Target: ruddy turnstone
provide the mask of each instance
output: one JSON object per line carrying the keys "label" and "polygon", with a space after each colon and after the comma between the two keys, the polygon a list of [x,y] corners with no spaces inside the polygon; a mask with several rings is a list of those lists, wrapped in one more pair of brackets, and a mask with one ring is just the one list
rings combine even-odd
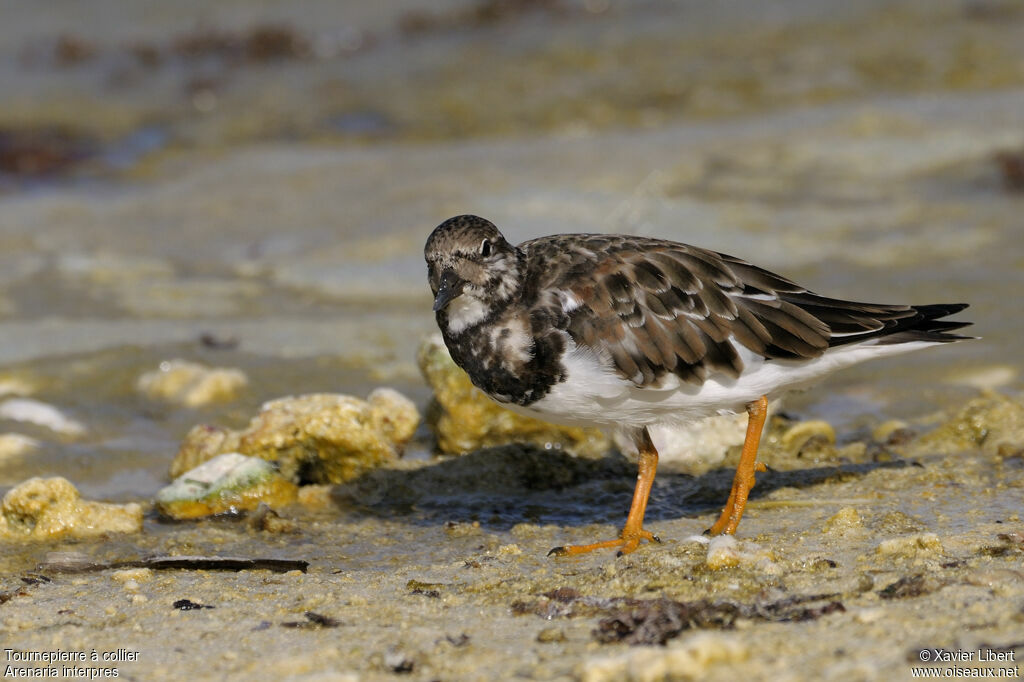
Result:
{"label": "ruddy turnstone", "polygon": [[558,423],[620,429],[636,447],[639,462],[637,484],[625,526],[617,539],[585,545],[554,548],[552,554],[569,555],[615,546],[623,555],[656,538],[642,526],[658,458],[647,427],[747,410],[748,422],[745,441],[727,504],[709,532],[735,533],[757,472],[766,468],[755,458],[767,408],[766,396],[806,385],[834,371],[862,361],[967,338],[949,333],[970,324],[941,319],[968,307],[964,304],[896,305],[863,303],[827,298],[739,258],[667,240],[625,235],[560,234],[511,245],[489,220],[465,214],[445,221],[430,234],[424,250],[436,319],[453,359],[485,394],[514,411]]}

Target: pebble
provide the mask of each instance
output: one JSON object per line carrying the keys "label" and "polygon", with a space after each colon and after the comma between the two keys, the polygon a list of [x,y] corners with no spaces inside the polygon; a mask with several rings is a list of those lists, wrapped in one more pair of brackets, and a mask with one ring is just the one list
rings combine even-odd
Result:
{"label": "pebble", "polygon": [[553,643],[566,641],[567,637],[562,629],[557,627],[546,627],[539,631],[536,637],[536,641],[543,643]]}
{"label": "pebble", "polygon": [[861,516],[857,509],[853,507],[843,507],[833,515],[826,520],[823,526],[823,533],[830,534],[842,534],[854,530],[859,530],[863,528],[863,521]]}
{"label": "pebble", "polygon": [[146,397],[188,407],[197,407],[216,402],[224,402],[234,399],[242,388],[248,385],[248,379],[242,371],[234,368],[212,368],[201,364],[178,359],[161,362],[157,370],[144,373],[139,378],[136,384],[137,390]]}
{"label": "pebble", "polygon": [[319,672],[314,672],[290,678],[298,682],[359,682],[360,678],[355,673],[345,673],[334,671]]}
{"label": "pebble", "polygon": [[872,432],[872,439],[878,443],[887,443],[895,435],[910,428],[908,423],[902,420],[896,419],[891,419],[883,422],[874,428]]}
{"label": "pebble", "polygon": [[10,458],[14,458],[26,454],[39,448],[41,443],[36,439],[16,433],[4,433],[0,435],[0,461]]}
{"label": "pebble", "polygon": [[24,396],[32,394],[35,390],[35,386],[27,380],[17,377],[7,377],[0,380],[0,397],[9,396]]}
{"label": "pebble", "polygon": [[360,678],[355,673],[345,673],[334,671],[319,671],[297,676],[290,678],[298,682],[360,682]]}
{"label": "pebble", "polygon": [[783,433],[780,439],[780,443],[787,451],[798,452],[813,441],[834,445],[836,441],[835,429],[825,420],[811,420],[795,424]]}
{"label": "pebble", "polygon": [[949,377],[950,382],[975,388],[979,390],[994,390],[1009,385],[1018,379],[1020,370],[1010,365],[993,365],[984,367],[972,367],[952,372]]}
{"label": "pebble", "polygon": [[42,426],[62,435],[71,436],[81,436],[87,431],[84,425],[64,415],[58,408],[43,402],[29,398],[10,398],[0,403],[0,419],[36,424]]}
{"label": "pebble", "polygon": [[331,495],[333,487],[325,484],[312,484],[301,486],[298,491],[297,501],[303,506],[312,510],[320,510],[329,509],[332,505],[332,499]]}
{"label": "pebble", "polygon": [[940,539],[935,533],[928,532],[888,539],[882,542],[876,547],[876,552],[881,555],[899,555],[910,556],[918,554],[928,554],[941,553],[943,549]]}
{"label": "pebble", "polygon": [[729,535],[720,535],[711,539],[708,545],[706,560],[706,565],[710,568],[714,570],[731,567],[739,565],[741,558],[739,544],[733,536]]}
{"label": "pebble", "polygon": [[749,649],[737,637],[718,633],[700,632],[688,638],[674,641],[666,647],[636,647],[624,654],[589,659],[577,666],[576,675],[580,682],[654,682],[659,680],[700,679],[707,676],[712,668],[718,665],[743,662],[749,657]]}
{"label": "pebble", "polygon": [[731,535],[719,535],[710,539],[707,548],[706,565],[713,570],[717,570],[742,565],[749,566],[759,573],[766,575],[778,575],[782,574],[782,568],[775,563],[775,558],[772,552],[752,542],[742,543],[738,541]]}
{"label": "pebble", "polygon": [[886,610],[882,608],[867,608],[857,611],[853,616],[854,620],[863,624],[870,624],[879,621],[886,617]]}
{"label": "pebble", "polygon": [[117,582],[128,583],[133,582],[137,583],[151,580],[154,574],[153,570],[149,568],[139,568],[122,569],[114,571],[111,575],[111,579]]}
{"label": "pebble", "polygon": [[1007,585],[1018,582],[1024,581],[1024,572],[1010,569],[990,568],[988,569],[980,569],[973,571],[964,577],[966,582],[972,585],[991,588],[1002,585]]}

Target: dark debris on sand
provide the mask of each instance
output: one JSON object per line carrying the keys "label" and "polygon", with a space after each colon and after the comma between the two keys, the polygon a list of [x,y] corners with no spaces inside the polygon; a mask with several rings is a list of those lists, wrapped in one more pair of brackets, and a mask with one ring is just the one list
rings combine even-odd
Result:
{"label": "dark debris on sand", "polygon": [[732,629],[738,619],[768,622],[801,622],[813,620],[832,613],[842,613],[846,610],[835,594],[800,595],[767,602],[744,604],[732,601],[703,599],[690,601],[678,601],[666,598],[644,599],[587,597],[570,587],[563,587],[544,593],[534,601],[516,601],[510,606],[514,615],[536,615],[546,619],[600,615],[604,615],[593,632],[594,639],[602,643],[625,643],[633,645],[662,645],[689,629]]}
{"label": "dark debris on sand", "polygon": [[288,621],[281,623],[281,627],[297,629],[309,629],[332,628],[339,627],[342,623],[337,619],[312,611],[307,611],[302,614],[306,617],[306,621]]}
{"label": "dark debris on sand", "polygon": [[878,592],[879,596],[884,599],[901,599],[922,596],[941,588],[942,584],[938,581],[922,574],[915,574],[900,578]]}
{"label": "dark debris on sand", "polygon": [[995,154],[994,159],[1000,171],[1005,188],[1010,191],[1015,192],[1024,192],[1024,149],[1002,151]]}
{"label": "dark debris on sand", "polygon": [[96,141],[82,135],[60,128],[10,128],[0,130],[0,175],[20,179],[33,179],[53,177],[66,174],[94,156],[99,151]]}

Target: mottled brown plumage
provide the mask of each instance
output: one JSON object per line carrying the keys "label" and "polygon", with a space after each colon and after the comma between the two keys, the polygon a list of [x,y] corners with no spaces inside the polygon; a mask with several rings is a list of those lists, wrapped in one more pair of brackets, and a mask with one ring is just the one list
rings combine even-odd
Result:
{"label": "mottled brown plumage", "polygon": [[570,292],[583,303],[568,313],[565,329],[577,344],[583,344],[612,359],[617,372],[638,386],[655,385],[668,372],[690,383],[701,384],[713,370],[735,378],[744,370],[733,339],[747,349],[769,359],[813,359],[823,354],[829,347],[907,331],[900,340],[953,340],[942,332],[965,325],[931,321],[964,308],[959,304],[935,306],[881,305],[836,300],[818,296],[788,279],[731,256],[666,240],[620,235],[564,234],[527,241],[519,246],[527,265],[522,303],[527,306],[560,306],[560,299],[543,296],[543,292]]}
{"label": "mottled brown plumage", "polygon": [[731,256],[666,240],[624,235],[560,234],[511,245],[490,222],[475,216],[456,216],[437,227],[427,240],[425,255],[438,325],[454,360],[486,394],[518,411],[568,423],[616,428],[634,443],[639,458],[638,481],[625,527],[617,540],[557,549],[557,554],[576,554],[603,547],[617,547],[625,554],[655,537],[641,526],[659,458],[647,427],[677,420],[747,410],[748,428],[729,501],[711,532],[734,533],[757,472],[765,469],[755,458],[767,408],[766,395],[803,386],[835,370],[874,357],[967,338],[949,333],[968,324],[940,319],[965,308],[966,304],[910,305],[869,304],[822,297],[781,276]]}

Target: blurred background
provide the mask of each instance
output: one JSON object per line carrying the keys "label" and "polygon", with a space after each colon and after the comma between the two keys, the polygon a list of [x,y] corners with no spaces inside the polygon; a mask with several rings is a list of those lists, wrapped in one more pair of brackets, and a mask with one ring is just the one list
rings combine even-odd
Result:
{"label": "blurred background", "polygon": [[[415,365],[415,347],[434,327],[421,252],[426,235],[444,218],[467,211],[489,217],[514,241],[563,231],[628,232],[673,238],[748,258],[828,295],[886,302],[969,302],[980,340],[849,370],[792,402],[801,415],[826,417],[846,430],[886,418],[925,415],[984,389],[1019,389],[1024,237],[1024,2],[1003,0],[705,2],[637,0],[233,1],[61,0],[39,3],[1,0],[0,34],[0,399],[37,399],[77,427],[0,408],[0,473],[0,491],[30,476],[57,472],[74,479],[86,496],[141,500],[159,488],[182,435],[196,422],[242,426],[262,401],[283,395],[329,390],[363,396],[375,385],[393,385],[423,405],[429,393]],[[184,408],[141,396],[138,377],[175,357],[244,371],[249,384],[234,401]]]}

